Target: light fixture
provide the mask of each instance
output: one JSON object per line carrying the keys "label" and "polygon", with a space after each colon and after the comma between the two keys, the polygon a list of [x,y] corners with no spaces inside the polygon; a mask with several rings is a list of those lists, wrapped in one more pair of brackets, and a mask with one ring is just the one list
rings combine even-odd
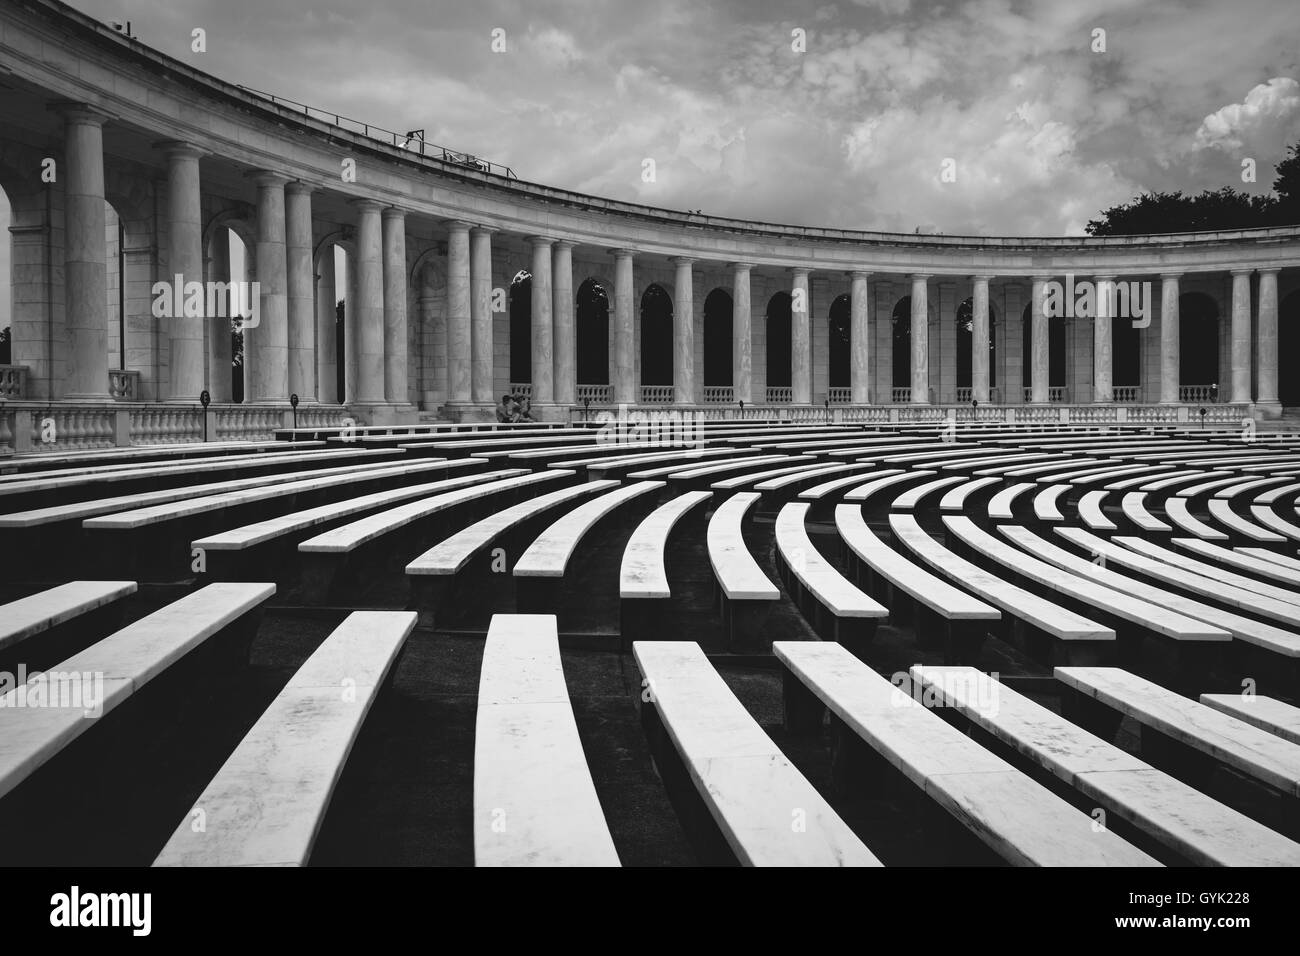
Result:
{"label": "light fixture", "polygon": [[422,145],[425,140],[425,129],[418,129],[416,130],[408,131],[398,148],[409,148],[411,143],[417,139]]}

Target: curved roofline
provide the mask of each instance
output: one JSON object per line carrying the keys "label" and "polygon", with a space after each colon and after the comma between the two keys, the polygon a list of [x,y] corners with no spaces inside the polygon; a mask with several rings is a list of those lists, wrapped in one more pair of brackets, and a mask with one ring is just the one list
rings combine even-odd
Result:
{"label": "curved roofline", "polygon": [[1129,247],[1174,247],[1196,244],[1250,240],[1300,240],[1300,225],[1245,229],[1116,236],[982,236],[902,233],[829,228],[701,215],[591,195],[521,179],[481,171],[435,157],[413,154],[410,150],[298,112],[244,88],[194,68],[125,35],[58,0],[16,0],[22,5],[88,34],[101,45],[109,44],[182,82],[228,100],[245,109],[270,115],[279,123],[298,127],[304,133],[320,134],[417,168],[436,170],[441,175],[477,183],[499,192],[568,205],[587,211],[611,213],[661,224],[778,239],[792,238],[895,247],[993,249],[1109,249]]}

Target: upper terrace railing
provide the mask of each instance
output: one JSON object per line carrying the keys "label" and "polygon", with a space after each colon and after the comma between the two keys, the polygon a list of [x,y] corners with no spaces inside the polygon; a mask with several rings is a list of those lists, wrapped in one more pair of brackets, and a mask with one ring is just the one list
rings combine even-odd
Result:
{"label": "upper terrace railing", "polygon": [[426,158],[439,159],[444,162],[515,180],[517,176],[510,167],[494,163],[471,154],[455,151],[437,144],[425,142],[422,136],[416,136],[410,133],[403,134],[330,111],[310,106],[291,99],[248,87],[241,84],[239,88],[247,92],[267,99],[273,103],[301,112],[305,115],[392,145],[400,149],[407,149]]}
{"label": "upper terrace railing", "polygon": [[[429,145],[420,158],[463,173],[468,178],[483,177],[484,184],[542,200],[658,223],[684,224],[732,233],[770,238],[774,235],[818,241],[919,248],[954,247],[992,251],[1003,249],[1096,250],[1138,247],[1172,247],[1209,242],[1300,239],[1300,226],[1127,236],[1090,237],[1048,236],[985,236],[897,233],[782,224],[685,212],[601,197],[518,179],[504,167],[473,158],[474,166],[442,158],[444,147]],[[115,31],[110,26],[54,0],[30,0],[35,8],[44,8],[51,19],[57,20],[71,43],[79,33],[93,35],[98,44],[116,44],[129,51],[133,61],[146,61],[153,82],[165,84],[181,81],[188,86],[202,88],[214,96],[268,109],[287,122],[295,117],[308,129],[363,137],[417,163],[416,150],[402,149],[400,143],[405,137],[372,124],[350,120],[332,111],[310,109],[281,97],[272,97],[221,79]],[[448,156],[465,155],[446,149]]]}

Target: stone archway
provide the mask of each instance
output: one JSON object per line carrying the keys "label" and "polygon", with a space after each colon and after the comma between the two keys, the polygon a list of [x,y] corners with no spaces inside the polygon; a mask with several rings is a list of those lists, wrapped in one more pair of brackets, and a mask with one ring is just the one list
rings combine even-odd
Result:
{"label": "stone archway", "polygon": [[674,384],[673,373],[673,303],[667,291],[657,283],[652,283],[643,294],[641,300],[641,385],[646,386],[670,386]]}

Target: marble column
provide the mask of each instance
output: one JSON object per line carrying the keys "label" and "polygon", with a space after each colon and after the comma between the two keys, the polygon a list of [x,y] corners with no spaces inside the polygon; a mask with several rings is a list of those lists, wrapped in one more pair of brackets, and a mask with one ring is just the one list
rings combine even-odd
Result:
{"label": "marble column", "polygon": [[850,300],[851,323],[850,334],[850,346],[851,404],[869,404],[871,380],[870,371],[870,332],[868,271],[853,271],[851,275]]}
{"label": "marble column", "polygon": [[449,403],[469,403],[472,393],[472,365],[470,237],[470,223],[454,220],[448,226],[447,305],[447,394]]}
{"label": "marble column", "polygon": [[64,165],[65,284],[67,348],[65,399],[108,400],[108,322],[106,248],[106,220],[102,139],[102,124],[107,117],[91,107],[75,104],[62,107],[65,140]]}
{"label": "marble column", "polygon": [[634,292],[633,251],[626,249],[615,250],[614,335],[614,401],[619,404],[631,404],[637,401],[635,377],[634,344]]}
{"label": "marble column", "polygon": [[493,393],[494,354],[493,347],[492,280],[492,235],[498,230],[476,226],[471,231],[470,283],[471,345],[471,394],[473,403],[495,405]]}
{"label": "marble column", "polygon": [[928,307],[928,274],[914,274],[911,281],[910,316],[911,360],[911,404],[929,404]]}
{"label": "marble column", "polygon": [[738,402],[752,403],[752,348],[751,263],[737,261],[733,266],[733,395]]}
{"label": "marble column", "polygon": [[1046,312],[1046,284],[1050,278],[1043,276],[1036,276],[1032,278],[1031,297],[1031,354],[1030,358],[1032,371],[1030,402],[1036,404],[1049,403],[1050,396],[1050,320]]}
{"label": "marble column", "polygon": [[[212,403],[229,403],[232,398],[232,342],[230,317],[224,316],[209,316],[206,327],[207,353],[207,385]],[[227,283],[231,282],[229,248],[230,237],[228,230],[218,227],[212,240],[211,255],[207,260],[206,278],[212,282]]]}
{"label": "marble column", "polygon": [[1180,394],[1180,334],[1179,291],[1181,273],[1161,274],[1161,316],[1160,345],[1161,365],[1160,402],[1168,404],[1178,403]]}
{"label": "marble column", "polygon": [[279,173],[264,171],[255,174],[253,178],[258,187],[256,269],[260,292],[260,315],[256,327],[244,329],[245,356],[249,361],[247,402],[286,402],[288,397],[288,371],[287,271],[284,190],[289,178]]}
{"label": "marble column", "polygon": [[792,392],[794,404],[812,404],[811,359],[811,306],[809,284],[809,268],[793,268],[792,295],[791,333]]}
{"label": "marble column", "polygon": [[696,260],[689,257],[676,257],[672,259],[676,267],[675,276],[675,300],[673,314],[673,366],[674,402],[678,404],[691,404],[695,402],[694,373],[694,361],[695,357],[694,334],[693,264]]}
{"label": "marble column", "polygon": [[393,404],[406,405],[410,403],[408,388],[408,338],[407,267],[405,221],[405,211],[395,207],[387,207],[382,213],[383,274],[384,382],[384,401]]}
{"label": "marble column", "polygon": [[190,283],[199,283],[203,305],[199,315],[174,315],[165,319],[169,352],[169,383],[167,401],[194,403],[204,388],[206,359],[204,346],[206,322],[219,320],[208,316],[206,290],[202,288],[203,276],[202,219],[199,159],[205,154],[191,145],[179,142],[159,143],[167,158],[167,263],[166,278],[169,283],[179,283],[182,297],[187,301]]}
{"label": "marble column", "polygon": [[557,240],[552,248],[552,302],[554,365],[554,402],[570,406],[576,402],[576,344],[575,301],[573,285],[572,254],[574,243],[568,240]]}
{"label": "marble column", "polygon": [[1250,269],[1237,269],[1232,271],[1231,355],[1231,402],[1236,403],[1248,403],[1252,402],[1251,361],[1251,308]]}
{"label": "marble column", "polygon": [[[1116,277],[1112,275],[1094,277],[1096,301],[1093,329],[1094,340],[1093,355],[1093,403],[1110,403],[1114,401],[1113,383],[1112,324],[1115,319],[1111,314],[1111,291],[1114,287]],[[1120,321],[1132,321],[1121,317]]]}
{"label": "marble column", "polygon": [[318,385],[314,339],[316,316],[313,260],[312,187],[300,182],[294,182],[286,185],[286,239],[288,354],[288,389],[291,394],[297,394],[301,403],[312,404],[318,402]]}
{"label": "marble column", "polygon": [[538,404],[551,404],[554,400],[554,362],[552,254],[553,238],[536,236],[530,239],[532,247],[531,318],[531,368],[532,402]]}
{"label": "marble column", "polygon": [[1269,410],[1275,414],[1280,414],[1280,406],[1278,386],[1278,330],[1277,267],[1259,270],[1259,292],[1257,334],[1258,381],[1257,386],[1257,406],[1272,406]]}
{"label": "marble column", "polygon": [[332,404],[340,403],[344,397],[337,392],[337,368],[336,309],[337,305],[335,251],[334,245],[330,244],[323,249],[317,276],[315,308],[316,316],[316,349],[317,395],[319,401]]}
{"label": "marble column", "polygon": [[355,335],[350,338],[357,344],[357,384],[355,401],[362,404],[382,404],[385,400],[384,326],[385,322],[382,220],[383,205],[378,201],[362,199],[354,201],[357,211],[356,247],[357,251],[355,267],[357,300],[355,307],[349,302],[348,321],[355,322]]}
{"label": "marble column", "polygon": [[988,404],[990,395],[989,375],[990,339],[989,312],[989,283],[992,276],[986,275],[973,275],[971,360],[972,364],[971,382],[972,386],[972,399],[981,404]]}

